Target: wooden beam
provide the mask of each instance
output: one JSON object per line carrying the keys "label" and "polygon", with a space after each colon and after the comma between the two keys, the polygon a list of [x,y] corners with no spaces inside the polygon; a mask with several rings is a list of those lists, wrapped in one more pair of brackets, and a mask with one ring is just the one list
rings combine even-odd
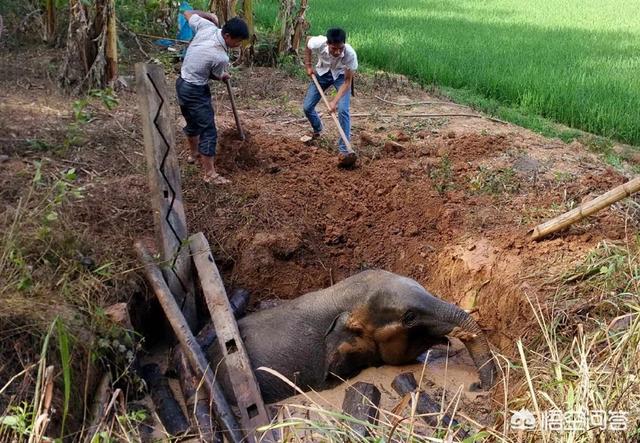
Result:
{"label": "wooden beam", "polygon": [[379,390],[375,385],[364,382],[356,382],[346,390],[344,400],[342,406],[344,412],[360,422],[350,422],[349,425],[354,432],[360,436],[365,438],[370,435],[369,429],[363,422],[368,422],[374,425],[377,421],[381,394]]}
{"label": "wooden beam", "polygon": [[145,247],[139,241],[134,245],[139,258],[144,265],[145,274],[155,293],[176,336],[192,367],[200,378],[203,379],[209,393],[216,419],[225,433],[226,438],[233,443],[245,442],[244,437],[221,389],[215,379],[211,369],[203,353],[168,287],[160,270]]}
{"label": "wooden beam", "polygon": [[[243,427],[248,430],[248,437],[250,442],[257,442],[255,434],[257,428],[268,425],[270,421],[245,347],[243,342],[225,289],[204,234],[200,232],[191,236],[189,242],[193,259],[199,276],[203,292],[217,336],[237,402]],[[260,441],[278,441],[275,435],[271,436],[267,435]]]}
{"label": "wooden beam", "polygon": [[180,171],[176,153],[173,125],[175,120],[170,104],[174,101],[168,93],[162,66],[139,63],[135,66],[137,92],[143,125],[144,140],[151,200],[154,215],[157,243],[160,247],[161,259],[164,263],[162,271],[168,285],[189,325],[193,329],[197,323],[194,292],[192,263],[189,255],[189,249],[185,244],[188,233],[181,189]]}
{"label": "wooden beam", "polygon": [[592,200],[582,204],[576,208],[535,227],[531,236],[531,240],[537,240],[557,231],[567,227],[576,222],[640,190],[640,177],[637,177],[619,186]]}

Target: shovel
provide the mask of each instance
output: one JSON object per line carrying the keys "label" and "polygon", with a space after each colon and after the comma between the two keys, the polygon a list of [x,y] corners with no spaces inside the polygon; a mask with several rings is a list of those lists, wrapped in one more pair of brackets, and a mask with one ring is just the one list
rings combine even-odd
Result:
{"label": "shovel", "polygon": [[234,96],[231,87],[230,80],[226,78],[225,82],[228,92],[231,103],[231,105],[235,120],[240,139],[245,142],[245,137],[237,111]]}
{"label": "shovel", "polygon": [[330,111],[331,107],[317,79],[315,74],[311,75],[316,87],[320,94],[327,108],[337,127],[341,137],[344,142],[347,149],[349,153],[354,153],[356,152],[352,149],[350,141],[347,138],[338,120],[338,119],[334,113]]}

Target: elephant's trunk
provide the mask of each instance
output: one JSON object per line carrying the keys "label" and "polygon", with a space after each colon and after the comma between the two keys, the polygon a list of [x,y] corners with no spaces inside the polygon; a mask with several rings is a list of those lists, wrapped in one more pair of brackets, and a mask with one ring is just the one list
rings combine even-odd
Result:
{"label": "elephant's trunk", "polygon": [[446,335],[460,339],[464,344],[469,352],[478,370],[482,388],[489,389],[496,383],[498,375],[496,365],[491,353],[490,347],[485,335],[474,319],[465,311],[454,305],[449,305],[447,310],[445,307],[443,314],[445,321],[454,327],[450,331],[445,333]]}

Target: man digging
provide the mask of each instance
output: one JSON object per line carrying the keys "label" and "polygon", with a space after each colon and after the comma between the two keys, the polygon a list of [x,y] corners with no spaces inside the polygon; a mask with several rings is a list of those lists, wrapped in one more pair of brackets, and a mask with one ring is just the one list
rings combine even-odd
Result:
{"label": "man digging", "polygon": [[244,39],[249,37],[248,27],[242,19],[233,18],[226,22],[222,29],[218,29],[218,21],[216,16],[210,13],[190,10],[183,13],[195,35],[187,50],[181,69],[181,74],[176,83],[177,99],[186,124],[183,130],[187,138],[190,152],[188,160],[191,164],[198,158],[204,171],[204,182],[222,185],[230,181],[218,174],[214,167],[214,158],[216,151],[217,133],[211,101],[211,92],[208,84],[209,78],[224,81],[230,78],[227,68],[229,63],[227,49],[238,47]]}
{"label": "man digging", "polygon": [[[338,27],[327,30],[326,36],[317,36],[309,38],[305,50],[305,58],[306,72],[311,77],[316,74],[319,85],[324,91],[333,85],[337,89],[337,94],[329,104],[331,113],[337,112],[338,120],[346,137],[350,142],[350,100],[353,75],[358,66],[356,51],[346,42],[346,32]],[[322,123],[315,108],[322,97],[313,81],[309,86],[304,100],[303,109],[313,129],[313,139],[317,139],[320,135],[323,128]],[[341,137],[338,142],[339,157],[337,166],[346,167],[354,165],[358,156],[348,148]],[[311,57],[315,54],[318,60],[314,70]]]}

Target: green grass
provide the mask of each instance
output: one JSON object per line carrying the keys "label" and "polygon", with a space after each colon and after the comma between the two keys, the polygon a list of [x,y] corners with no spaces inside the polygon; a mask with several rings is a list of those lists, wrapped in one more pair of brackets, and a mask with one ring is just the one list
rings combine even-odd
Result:
{"label": "green grass", "polygon": [[[640,9],[632,2],[581,0],[526,2],[511,0],[490,0],[483,2],[468,0],[356,0],[348,2],[340,0],[316,0],[311,2],[308,14],[313,33],[322,33],[329,26],[342,26],[348,31],[350,43],[355,47],[364,65],[409,75],[424,85],[435,85],[467,90],[509,106],[526,115],[536,115],[593,133],[640,146]],[[256,14],[268,27],[274,20],[276,8],[273,0],[257,1]]]}

